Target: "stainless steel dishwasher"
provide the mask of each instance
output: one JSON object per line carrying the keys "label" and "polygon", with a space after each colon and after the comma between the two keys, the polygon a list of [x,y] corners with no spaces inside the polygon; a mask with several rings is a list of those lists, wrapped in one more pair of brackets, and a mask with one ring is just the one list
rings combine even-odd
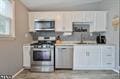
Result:
{"label": "stainless steel dishwasher", "polygon": [[61,46],[56,46],[55,51],[55,68],[58,69],[72,69],[73,67],[73,46],[71,46],[65,45],[67,46],[63,45],[59,45]]}

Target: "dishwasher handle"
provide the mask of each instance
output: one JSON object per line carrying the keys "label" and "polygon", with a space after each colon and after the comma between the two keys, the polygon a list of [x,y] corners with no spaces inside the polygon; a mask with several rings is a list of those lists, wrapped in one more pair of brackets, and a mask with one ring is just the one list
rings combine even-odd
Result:
{"label": "dishwasher handle", "polygon": [[64,50],[68,48],[60,48]]}

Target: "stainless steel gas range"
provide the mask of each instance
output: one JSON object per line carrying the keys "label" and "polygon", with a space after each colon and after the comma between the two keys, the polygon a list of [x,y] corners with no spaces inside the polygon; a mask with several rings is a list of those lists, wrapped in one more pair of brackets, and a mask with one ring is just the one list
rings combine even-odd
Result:
{"label": "stainless steel gas range", "polygon": [[33,46],[31,54],[31,71],[44,72],[53,72],[54,70],[54,51],[55,45],[54,47],[55,41],[55,37],[39,37],[38,39],[38,43],[30,44]]}

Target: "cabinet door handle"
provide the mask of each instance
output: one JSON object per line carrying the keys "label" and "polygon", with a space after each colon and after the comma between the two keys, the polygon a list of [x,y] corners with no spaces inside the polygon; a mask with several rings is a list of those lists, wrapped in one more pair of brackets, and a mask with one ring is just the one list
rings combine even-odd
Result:
{"label": "cabinet door handle", "polygon": [[106,55],[109,56],[113,56],[111,55]]}
{"label": "cabinet door handle", "polygon": [[86,51],[86,57],[88,55]]}
{"label": "cabinet door handle", "polygon": [[90,53],[88,51],[88,56],[90,56]]}
{"label": "cabinet door handle", "polygon": [[90,56],[90,53],[88,52],[86,52],[86,56]]}
{"label": "cabinet door handle", "polygon": [[107,49],[113,49],[111,47],[107,47]]}
{"label": "cabinet door handle", "polygon": [[107,63],[105,64],[111,65],[113,63]]}
{"label": "cabinet door handle", "polygon": [[60,48],[64,50],[68,48]]}

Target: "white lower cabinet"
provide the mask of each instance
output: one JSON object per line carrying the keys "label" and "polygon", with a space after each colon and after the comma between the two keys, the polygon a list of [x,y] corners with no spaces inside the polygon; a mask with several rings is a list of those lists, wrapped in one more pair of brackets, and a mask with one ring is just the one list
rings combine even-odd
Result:
{"label": "white lower cabinet", "polygon": [[81,45],[76,45],[75,47],[74,45],[74,50],[73,65],[73,70],[77,70],[88,69],[90,70],[95,69],[104,69],[102,70],[107,69],[113,69],[115,65],[115,55],[114,57],[115,53],[115,48],[114,46],[100,45],[87,45],[89,46]]}
{"label": "white lower cabinet", "polygon": [[101,58],[102,68],[109,69],[116,67],[115,66],[115,46],[101,46]]}
{"label": "white lower cabinet", "polygon": [[31,62],[30,64],[31,60],[30,62],[30,56],[31,46],[29,44],[25,44],[23,47],[23,67],[27,69],[29,69],[31,66]]}
{"label": "white lower cabinet", "polygon": [[101,57],[100,56],[100,50],[98,46],[74,46],[74,55],[73,59],[74,57],[73,62],[74,62],[73,67],[74,70],[84,69],[99,68],[101,63],[100,62]]}

